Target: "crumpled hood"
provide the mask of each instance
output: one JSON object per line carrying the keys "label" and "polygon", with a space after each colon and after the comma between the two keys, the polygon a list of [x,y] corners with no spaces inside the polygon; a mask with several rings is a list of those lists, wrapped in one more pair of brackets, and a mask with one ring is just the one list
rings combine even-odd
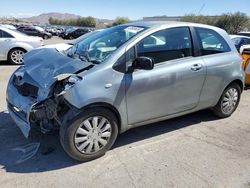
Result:
{"label": "crumpled hood", "polygon": [[41,87],[44,89],[49,88],[56,80],[56,76],[60,75],[61,74],[73,74],[82,70],[83,70],[92,65],[91,63],[81,61],[81,60],[71,58],[67,56],[62,54],[55,49],[43,48],[45,49],[37,49],[30,52],[25,55],[24,58],[25,71],[35,82],[39,84],[39,87]]}
{"label": "crumpled hood", "polygon": [[68,50],[71,46],[72,48],[72,45],[71,44],[63,43],[59,43],[61,44],[56,44],[46,45],[39,48],[39,49],[50,48],[54,48],[58,51],[60,52]]}

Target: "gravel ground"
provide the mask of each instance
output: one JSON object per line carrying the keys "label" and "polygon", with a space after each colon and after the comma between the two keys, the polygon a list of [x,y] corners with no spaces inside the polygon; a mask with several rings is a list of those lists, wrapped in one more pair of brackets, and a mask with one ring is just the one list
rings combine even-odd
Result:
{"label": "gravel ground", "polygon": [[[60,145],[57,133],[52,133],[48,135],[44,135],[36,133],[27,141],[22,134],[12,121],[6,109],[5,94],[7,82],[11,74],[17,67],[5,64],[7,63],[3,61],[0,65],[0,86],[2,90],[0,93],[0,186],[5,188],[12,187],[118,187],[194,187],[235,187],[250,188],[250,118],[249,114],[250,110],[250,90],[245,90],[239,107],[232,117],[225,119],[217,119],[207,110],[170,120],[133,129],[119,136],[114,147],[106,155],[99,159],[85,163],[79,163],[71,159],[65,154]],[[18,148],[30,143],[40,143],[40,147],[35,156],[23,162],[19,162],[23,154]],[[47,44],[58,43],[63,41],[57,38],[46,41]]]}

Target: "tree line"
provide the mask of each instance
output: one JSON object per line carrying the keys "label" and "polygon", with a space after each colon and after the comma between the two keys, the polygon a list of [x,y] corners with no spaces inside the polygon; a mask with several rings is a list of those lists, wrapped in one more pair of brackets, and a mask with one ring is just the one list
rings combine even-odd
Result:
{"label": "tree line", "polygon": [[[249,29],[250,31],[250,20],[248,16],[244,13],[240,12],[235,12],[237,13],[227,13],[217,16],[211,16],[199,15],[191,14],[181,17],[180,21],[199,23],[216,26],[221,28],[227,31],[228,33],[233,34],[237,33],[243,30]],[[81,18],[65,20],[61,20],[52,18],[49,18],[49,23],[53,25],[62,25],[73,26],[92,27],[96,27],[97,24],[95,18],[91,17],[87,17],[85,18]],[[118,17],[110,24],[106,26],[110,27],[127,23],[134,21],[126,17]]]}
{"label": "tree line", "polygon": [[[217,16],[211,16],[199,15],[191,14],[181,17],[180,21],[190,22],[199,23],[216,26],[225,30],[230,34],[234,34],[244,30],[250,30],[250,20],[248,16],[244,13],[238,12],[234,13],[225,13],[221,15]],[[114,26],[126,23],[133,22],[133,21],[126,17],[117,17],[112,24],[108,25],[108,27]]]}
{"label": "tree line", "polygon": [[244,13],[238,12],[234,13],[226,13],[219,16],[213,16],[195,15],[193,14],[187,15],[181,18],[181,21],[189,22],[200,23],[204,24],[211,25],[221,28],[227,31],[228,33],[233,34],[234,34],[246,29],[250,29],[250,20],[248,16]]}
{"label": "tree line", "polygon": [[89,27],[96,27],[96,19],[92,17],[88,16],[90,17],[80,17],[76,19],[72,19],[64,20],[57,19],[50,17],[49,19],[49,23],[52,25],[59,25],[72,26]]}

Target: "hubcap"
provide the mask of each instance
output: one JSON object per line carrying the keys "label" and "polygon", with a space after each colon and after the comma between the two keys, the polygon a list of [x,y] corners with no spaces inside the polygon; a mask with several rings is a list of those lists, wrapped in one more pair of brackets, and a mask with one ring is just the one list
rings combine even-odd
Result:
{"label": "hubcap", "polygon": [[238,100],[238,91],[234,88],[232,88],[228,90],[225,95],[222,102],[222,111],[226,114],[230,114],[235,108],[237,104]]}
{"label": "hubcap", "polygon": [[76,147],[81,153],[88,154],[92,154],[97,152],[103,148],[108,142],[110,138],[112,129],[111,128],[110,122],[104,117],[99,116],[95,116],[87,119],[82,122],[78,128],[75,134],[74,142]]}
{"label": "hubcap", "polygon": [[11,60],[16,64],[23,64],[24,60],[23,61],[24,52],[21,50],[16,50],[12,52],[11,55]]}

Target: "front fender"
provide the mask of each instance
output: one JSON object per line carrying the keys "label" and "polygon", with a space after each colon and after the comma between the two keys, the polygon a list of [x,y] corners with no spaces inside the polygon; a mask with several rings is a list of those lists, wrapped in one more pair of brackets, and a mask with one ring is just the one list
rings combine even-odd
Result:
{"label": "front fender", "polygon": [[121,132],[126,128],[127,122],[126,98],[125,95],[125,83],[124,74],[120,73],[108,68],[105,68],[100,70],[94,71],[93,68],[93,72],[84,76],[84,79],[69,90],[63,95],[66,101],[78,109],[82,109],[92,104],[101,103],[105,103],[115,108],[118,112],[121,118]]}

